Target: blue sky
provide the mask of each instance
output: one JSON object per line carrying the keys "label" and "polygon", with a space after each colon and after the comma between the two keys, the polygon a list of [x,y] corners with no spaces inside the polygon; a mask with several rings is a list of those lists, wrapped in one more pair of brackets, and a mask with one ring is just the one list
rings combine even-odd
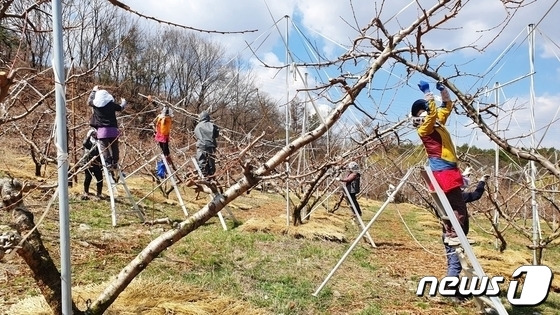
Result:
{"label": "blue sky", "polygon": [[[291,75],[263,67],[250,53],[255,50],[260,59],[271,65],[284,65],[287,50],[296,62],[318,62],[318,55],[334,58],[342,54],[357,36],[356,30],[368,24],[377,11],[381,11],[381,19],[391,34],[397,32],[400,26],[406,26],[421,13],[415,0],[393,0],[383,8],[382,1],[362,0],[345,1],[303,0],[209,0],[205,1],[185,0],[161,0],[157,1],[124,1],[138,12],[195,28],[224,31],[259,30],[251,33],[235,35],[217,35],[213,37],[227,48],[232,56],[244,58],[254,65],[253,73],[258,77],[259,89],[270,93],[280,106],[296,94],[296,90],[303,87],[303,77],[306,72],[308,85],[312,87],[340,74],[341,69],[292,69]],[[557,119],[560,100],[560,36],[555,18],[560,16],[558,0],[541,0],[529,4],[515,12],[510,23],[505,25],[506,12],[501,1],[489,0],[481,6],[479,1],[462,1],[465,6],[458,18],[441,29],[422,37],[425,47],[448,49],[474,44],[485,48],[484,52],[468,49],[447,55],[440,61],[455,65],[461,72],[475,75],[459,77],[452,82],[466,93],[473,93],[478,89],[492,88],[497,83],[514,82],[498,90],[499,100],[502,109],[498,129],[511,140],[512,145],[530,147],[533,143],[560,148],[558,123],[553,125],[545,132],[543,128]],[[386,67],[379,72],[357,103],[379,122],[393,122],[406,116],[412,101],[422,96],[414,83],[424,77],[414,74],[406,86],[402,70]],[[455,134],[457,144],[468,143],[485,148],[493,148],[493,144],[483,135],[470,127],[464,117],[455,115],[447,127]],[[527,29],[530,22],[536,25],[533,86],[528,76],[530,67]],[[353,109],[346,114],[339,128],[346,128],[364,117],[359,111]],[[346,66],[343,71],[353,72],[362,69],[367,61],[361,60],[356,68]],[[316,105],[326,111],[334,106],[325,101],[317,101]],[[490,92],[486,101],[494,102],[497,93]],[[306,45],[307,40],[319,49],[315,53]],[[454,67],[441,70],[444,76],[455,71]],[[531,123],[531,104],[535,109],[534,124]],[[535,93],[534,102],[530,102],[531,85]],[[540,130],[534,138],[530,138],[530,130]],[[430,4],[434,1],[418,1],[422,4]],[[286,27],[289,31],[286,48]],[[328,95],[335,99],[341,95]],[[501,35],[494,39],[499,30]]]}

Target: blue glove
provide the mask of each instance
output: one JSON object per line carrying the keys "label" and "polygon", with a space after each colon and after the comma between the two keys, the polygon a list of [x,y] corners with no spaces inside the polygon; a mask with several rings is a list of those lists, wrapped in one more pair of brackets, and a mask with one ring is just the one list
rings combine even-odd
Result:
{"label": "blue glove", "polygon": [[438,82],[436,84],[436,89],[440,91],[443,91],[445,88],[446,87],[442,84],[444,83]]}
{"label": "blue glove", "polygon": [[421,80],[418,85],[419,89],[424,93],[428,93],[430,92],[429,83],[425,81]]}

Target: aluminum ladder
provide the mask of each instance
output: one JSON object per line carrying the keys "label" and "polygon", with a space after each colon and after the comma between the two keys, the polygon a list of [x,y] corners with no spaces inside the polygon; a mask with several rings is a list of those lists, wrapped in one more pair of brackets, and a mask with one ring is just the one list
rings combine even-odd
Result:
{"label": "aluminum ladder", "polygon": [[[201,170],[195,157],[191,157],[192,162],[197,172],[201,179],[202,177],[203,179],[203,175]],[[227,225],[221,211],[219,211],[217,215],[218,215],[221,224],[224,230],[227,230]],[[229,216],[236,224],[240,222],[234,217],[234,216],[229,207],[225,206],[223,209],[227,211]],[[213,198],[217,195],[213,193],[211,195],[212,199]]]}
{"label": "aluminum ladder", "polygon": [[164,154],[161,154],[161,158],[163,163],[164,163],[167,173],[167,177],[170,181],[173,188],[175,192],[180,205],[186,217],[188,217],[188,212],[185,204],[179,191],[176,179],[175,180],[175,175],[176,171],[170,166]]}
{"label": "aluminum ladder", "polygon": [[110,199],[111,210],[112,216],[112,225],[114,228],[117,224],[117,216],[115,196],[117,186],[122,186],[127,196],[131,203],[134,210],[141,221],[144,222],[144,215],[139,208],[132,195],[126,183],[125,178],[117,162],[117,169],[115,170],[117,173],[117,177],[116,181],[110,173],[109,169],[104,158],[102,149],[100,141],[98,139],[97,144],[98,150],[102,164],[103,173],[107,183],[108,188],[108,192]]}
{"label": "aluminum ladder", "polygon": [[[356,206],[353,201],[350,197],[350,194],[344,182],[342,185],[343,189],[348,201],[349,202],[354,214],[355,221],[357,221],[362,230],[365,230],[365,226],[361,217],[358,213],[356,207]],[[369,243],[370,243],[372,247],[376,248],[377,247],[368,231],[366,229],[365,238]]]}
{"label": "aluminum ladder", "polygon": [[[459,223],[445,194],[437,182],[429,166],[424,166],[424,170],[421,170],[421,174],[427,185],[431,196],[436,204],[436,210],[441,219],[449,220],[451,223],[461,243],[460,247],[456,247],[456,251],[466,276],[470,278],[475,276],[480,279],[486,275],[477,259],[471,246]],[[498,296],[494,296],[488,297],[484,296],[482,297],[474,297],[476,303],[483,312],[488,312],[487,306],[489,307],[500,315],[509,315]]]}

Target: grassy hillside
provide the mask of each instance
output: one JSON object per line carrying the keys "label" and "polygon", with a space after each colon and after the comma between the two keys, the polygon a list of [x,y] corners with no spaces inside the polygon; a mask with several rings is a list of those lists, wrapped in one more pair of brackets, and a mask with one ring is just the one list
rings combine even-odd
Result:
{"label": "grassy hillside", "polygon": [[[427,211],[410,204],[390,204],[369,230],[377,246],[373,248],[362,239],[317,296],[312,295],[339,261],[359,233],[359,227],[352,223],[349,210],[346,206],[331,214],[323,206],[314,210],[309,221],[300,227],[287,226],[285,202],[281,195],[252,191],[229,206],[240,224],[227,219],[228,231],[223,230],[217,216],[160,255],[115,302],[107,314],[475,314],[478,310],[473,300],[457,306],[444,298],[416,297],[415,292],[419,279],[428,275],[445,276],[445,260],[438,221]],[[73,298],[83,310],[88,300],[95,299],[107,283],[143,248],[163,231],[173,228],[171,224],[143,225],[133,213],[119,190],[118,227],[112,227],[109,200],[80,201],[82,174],[78,185],[70,188],[71,243]],[[0,302],[1,314],[49,314],[42,304],[35,285],[26,267],[16,255],[7,255],[0,266],[0,281],[3,293]],[[516,268],[531,261],[531,253],[526,247],[527,241],[512,232],[506,234],[510,247],[502,254],[494,250],[494,240],[483,232],[489,226],[485,218],[476,216],[472,218],[470,236],[479,242],[473,248],[488,275],[501,275],[508,279]],[[150,179],[138,175],[128,181],[136,200],[142,199],[147,221],[169,217],[170,221],[182,220],[184,215],[173,192],[166,201]],[[35,191],[26,198],[26,203],[35,214],[36,223],[43,215],[39,228],[54,260],[59,261],[58,222],[57,203],[45,213],[46,205],[52,191]],[[535,308],[511,307],[502,291],[502,301],[511,314],[557,314],[560,307],[560,286],[559,271],[560,250],[556,247],[545,252],[545,263],[555,271],[554,287],[545,303]],[[203,194],[198,200],[191,189],[182,186],[180,190],[191,215],[209,199]],[[3,172],[31,179],[33,172],[27,173],[26,158],[8,158],[16,164],[6,166]],[[366,224],[375,215],[383,201],[361,199]],[[328,200],[331,206],[339,198],[335,195]],[[55,175],[46,181],[54,181]]]}

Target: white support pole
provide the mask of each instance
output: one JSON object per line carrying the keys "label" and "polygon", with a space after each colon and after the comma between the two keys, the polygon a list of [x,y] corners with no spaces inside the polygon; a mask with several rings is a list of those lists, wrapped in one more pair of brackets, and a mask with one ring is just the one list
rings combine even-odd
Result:
{"label": "white support pole", "polygon": [[[299,150],[297,168],[297,175],[298,175],[304,172],[307,168],[307,164],[306,149],[307,145],[305,145]],[[307,100],[304,104],[303,109],[301,135],[305,134],[307,131]],[[304,85],[306,89],[307,87],[307,79],[308,73],[304,73]],[[307,94],[306,97],[307,99]]]}
{"label": "white support pole", "polygon": [[[289,145],[289,130],[290,120],[289,122],[290,115],[289,94],[290,96],[289,89],[290,65],[289,54],[289,28],[288,30],[289,22],[289,17],[290,16],[286,15],[286,71],[286,93],[285,126],[285,135],[286,147],[290,146]],[[290,202],[289,183],[290,167],[289,158],[285,161],[286,175],[286,225],[289,226],[290,216]]]}
{"label": "white support pole", "polygon": [[371,227],[375,221],[379,216],[382,212],[395,197],[397,193],[402,187],[405,183],[408,178],[413,172],[415,168],[410,168],[401,180],[395,189],[390,195],[374,216],[365,227],[351,245],[328,275],[320,286],[316,290],[312,295],[317,296],[336,271],[342,264],[361,239]]}
{"label": "white support pole", "polygon": [[61,261],[61,306],[62,314],[72,314],[71,276],[69,213],[68,190],[68,166],[67,139],[65,87],[65,82],[63,48],[62,7],[60,0],[54,0],[52,5],[53,15],[53,40],[54,54],[53,68],[55,83],[56,113],[57,156],[58,176],[59,210],[60,241]]}
{"label": "white support pole", "polygon": [[[537,265],[538,261],[537,252],[538,246],[540,246],[540,222],[536,197],[536,186],[535,182],[536,172],[536,167],[535,163],[532,159],[530,162],[531,194],[532,218],[533,240],[533,264]],[[531,153],[536,151],[535,131],[536,133],[534,107],[535,98],[534,87],[534,74],[530,78],[530,107],[531,129]],[[534,43],[535,35],[533,23],[528,25],[529,49],[530,69],[530,73],[534,73]]]}
{"label": "white support pole", "polygon": [[143,169],[146,166],[151,163],[158,158],[158,155],[157,155],[153,157],[138,168],[132,172],[127,174],[125,178],[126,179],[130,178],[132,176],[136,173]]}
{"label": "white support pole", "polygon": [[[500,149],[499,145],[495,142],[495,155],[494,178],[495,182],[494,193],[494,200],[498,201],[498,194],[499,180],[498,176],[499,172],[499,155]],[[495,133],[498,134],[499,130],[499,88],[498,90],[499,85],[497,81],[494,86],[495,88],[495,103],[498,110],[496,110],[496,116]],[[493,223],[496,228],[498,228],[499,220],[499,213],[496,208],[493,215]],[[498,239],[496,236],[495,241],[495,248],[498,249]]]}

